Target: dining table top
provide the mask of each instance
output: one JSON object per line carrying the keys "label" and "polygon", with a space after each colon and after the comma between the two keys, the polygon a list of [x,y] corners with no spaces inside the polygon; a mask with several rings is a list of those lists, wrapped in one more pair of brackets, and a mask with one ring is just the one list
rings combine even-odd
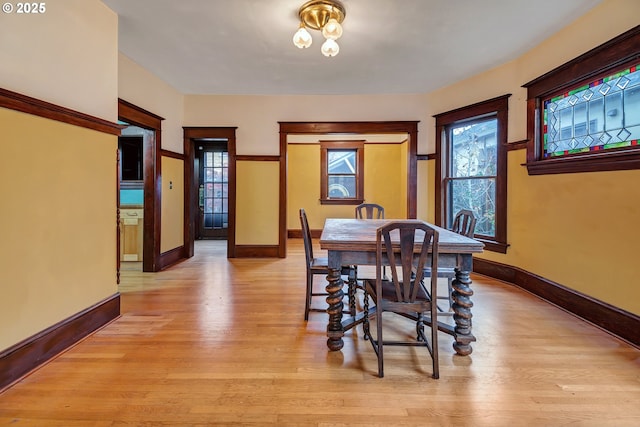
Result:
{"label": "dining table top", "polygon": [[[376,245],[376,232],[379,227],[394,221],[412,221],[425,222],[418,220],[396,219],[369,219],[337,218],[327,218],[320,239],[320,246],[322,250],[336,251],[375,251]],[[483,251],[484,243],[426,222],[425,223],[438,231],[439,236],[438,253],[479,253]]]}

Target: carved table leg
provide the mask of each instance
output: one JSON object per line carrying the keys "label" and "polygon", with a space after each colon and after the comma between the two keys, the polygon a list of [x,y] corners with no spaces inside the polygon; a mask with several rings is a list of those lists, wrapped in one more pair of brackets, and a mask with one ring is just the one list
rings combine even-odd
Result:
{"label": "carved table leg", "polygon": [[470,287],[472,282],[470,278],[470,272],[456,269],[456,277],[453,281],[452,286],[453,290],[452,295],[453,303],[452,307],[454,312],[453,318],[455,322],[454,335],[455,340],[453,346],[457,354],[465,356],[472,353],[471,342],[476,341],[475,337],[471,334],[472,326],[472,317],[471,308],[473,305],[471,298],[473,292]]}
{"label": "carved table leg", "polygon": [[342,321],[343,299],[344,295],[343,288],[343,281],[341,278],[341,269],[330,268],[327,278],[328,283],[326,289],[328,295],[326,299],[328,305],[327,312],[329,316],[329,322],[327,326],[327,334],[328,338],[327,343],[329,350],[334,351],[342,350],[344,344],[343,340],[344,332],[341,321]]}
{"label": "carved table leg", "polygon": [[357,266],[352,266],[349,271],[348,286],[348,290],[349,312],[350,316],[356,316],[356,297],[357,277],[356,272]]}

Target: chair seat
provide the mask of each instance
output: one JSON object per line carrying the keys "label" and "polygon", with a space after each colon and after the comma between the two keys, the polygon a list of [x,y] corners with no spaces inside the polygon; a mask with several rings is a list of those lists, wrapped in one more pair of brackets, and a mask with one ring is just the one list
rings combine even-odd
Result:
{"label": "chair seat", "polygon": [[[399,302],[403,302],[398,300],[395,286],[392,280],[381,280],[382,296],[381,294],[382,300],[392,303]],[[417,285],[419,286],[418,293],[416,299],[416,304],[419,304],[423,302],[430,303],[430,297],[426,291],[423,286]],[[376,284],[375,279],[366,280],[368,294],[372,296],[375,301],[376,297]]]}

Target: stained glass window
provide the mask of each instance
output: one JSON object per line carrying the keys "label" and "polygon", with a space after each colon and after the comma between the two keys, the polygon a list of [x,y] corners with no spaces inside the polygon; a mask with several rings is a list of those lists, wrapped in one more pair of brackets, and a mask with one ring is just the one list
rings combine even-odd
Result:
{"label": "stained glass window", "polygon": [[544,101],[543,134],[543,157],[553,157],[626,147],[637,145],[640,138],[640,74],[636,65]]}

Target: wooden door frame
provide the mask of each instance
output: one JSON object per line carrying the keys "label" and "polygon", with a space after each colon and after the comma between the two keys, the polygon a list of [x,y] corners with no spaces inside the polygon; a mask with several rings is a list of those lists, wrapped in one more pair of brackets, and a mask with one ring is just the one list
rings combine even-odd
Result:
{"label": "wooden door frame", "polygon": [[[199,186],[202,181],[204,181],[204,173],[199,173],[204,171],[204,152],[212,150],[220,150],[227,153],[227,227],[215,228],[210,229],[208,232],[217,235],[213,236],[202,237],[205,232],[203,222],[204,218],[200,216],[204,213],[197,209],[196,210],[196,225],[194,228],[196,235],[200,234],[202,239],[223,240],[228,240],[229,229],[228,226],[229,209],[228,202],[229,199],[228,194],[229,189],[228,176],[229,167],[228,148],[228,142],[216,141],[208,141],[198,140],[198,147],[194,147],[194,165],[195,163],[195,159],[199,159],[199,169],[197,172],[194,167],[194,176],[198,175],[199,178],[196,183],[199,193],[200,189]],[[197,148],[203,147],[202,151]],[[200,199],[200,194],[198,194],[198,199]]]}
{"label": "wooden door frame", "polygon": [[[163,118],[126,101],[118,98],[118,119],[125,122],[155,132],[152,141],[143,141],[144,195],[143,226],[143,272],[156,272],[160,270],[161,209],[161,149],[161,123]],[[117,248],[119,254],[120,248]]]}
{"label": "wooden door frame", "polygon": [[185,199],[184,206],[184,241],[185,255],[188,259],[194,255],[195,232],[198,201],[198,184],[194,179],[194,172],[195,154],[194,139],[227,138],[228,164],[228,206],[229,212],[227,246],[227,258],[236,258],[235,230],[236,214],[236,127],[183,127],[184,143],[184,195]]}
{"label": "wooden door frame", "polygon": [[287,225],[287,140],[288,134],[369,134],[402,133],[408,134],[407,185],[407,218],[416,218],[417,212],[417,151],[418,121],[373,121],[371,122],[279,122],[280,128],[280,196],[279,219],[279,257],[286,257]]}

